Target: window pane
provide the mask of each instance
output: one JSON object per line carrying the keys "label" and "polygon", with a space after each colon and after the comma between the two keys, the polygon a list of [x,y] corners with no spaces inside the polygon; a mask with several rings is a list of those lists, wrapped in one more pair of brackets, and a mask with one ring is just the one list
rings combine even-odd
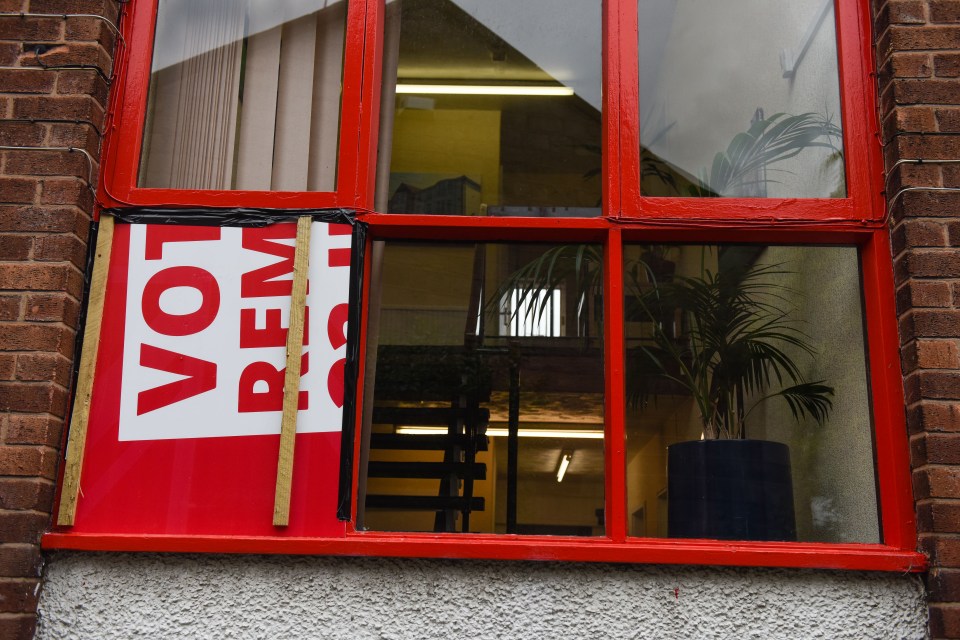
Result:
{"label": "window pane", "polygon": [[791,197],[825,198],[846,196],[842,148],[835,22],[832,0],[737,0],[733,2],[710,2],[702,0],[639,0],[639,37],[642,194],[650,196]]}
{"label": "window pane", "polygon": [[857,248],[850,247],[763,246],[634,245],[625,254],[627,361],[627,489],[631,536],[875,543],[880,541],[869,394]]}
{"label": "window pane", "polygon": [[376,210],[405,213],[507,216],[596,216],[601,212],[601,2],[596,0],[572,3],[561,0],[541,0],[520,3],[503,0],[396,0],[387,3]]}
{"label": "window pane", "polygon": [[331,191],[335,189],[346,0],[204,0],[160,0],[159,4],[146,125],[138,186],[183,189],[306,191]]}
{"label": "window pane", "polygon": [[[591,536],[603,534],[604,478],[600,247],[591,245],[435,244],[392,242],[375,244],[367,346],[368,372],[364,422],[366,438],[361,465],[361,527],[378,530],[513,533]],[[510,454],[510,431],[515,430],[516,456]]]}

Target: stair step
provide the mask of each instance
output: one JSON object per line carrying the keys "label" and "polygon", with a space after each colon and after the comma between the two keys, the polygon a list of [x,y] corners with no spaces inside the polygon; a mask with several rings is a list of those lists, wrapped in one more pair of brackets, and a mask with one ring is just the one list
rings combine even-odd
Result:
{"label": "stair step", "polygon": [[[431,426],[448,425],[459,419],[466,419],[469,411],[463,408],[439,407],[434,408],[406,407],[375,407],[373,411],[373,422],[377,424],[397,424]],[[474,411],[474,417],[477,424],[484,424],[489,422],[490,413],[488,409],[482,408]]]}
{"label": "stair step", "polygon": [[472,478],[483,481],[486,477],[486,465],[481,463],[472,464],[451,462],[402,462],[370,461],[368,468],[368,476],[376,478],[407,478],[442,479],[452,475],[463,479],[472,471]]}
{"label": "stair step", "polygon": [[[458,446],[465,449],[469,446],[469,439],[463,435],[454,436],[429,434],[412,434],[373,433],[371,437],[371,449],[398,450],[444,451],[451,446]],[[487,451],[487,446],[486,438],[478,438],[476,450],[481,451]]]}
{"label": "stair step", "polygon": [[[399,495],[368,494],[366,498],[366,508],[373,508],[431,511],[437,511],[449,509],[464,511],[468,504],[468,499],[463,497]],[[471,511],[481,511],[485,509],[484,498],[480,497],[469,498],[469,507]]]}

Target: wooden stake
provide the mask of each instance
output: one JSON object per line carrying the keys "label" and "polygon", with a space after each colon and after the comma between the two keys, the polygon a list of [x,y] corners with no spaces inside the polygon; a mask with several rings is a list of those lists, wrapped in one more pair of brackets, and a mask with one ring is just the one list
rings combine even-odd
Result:
{"label": "wooden stake", "polygon": [[57,520],[57,525],[73,526],[75,518],[90,410],[93,384],[101,335],[101,327],[108,271],[113,240],[114,218],[103,213],[100,218],[96,249],[91,277],[82,351],[67,445],[61,495]]}
{"label": "wooden stake", "polygon": [[308,275],[310,233],[312,220],[309,215],[298,218],[294,260],[292,292],[286,349],[286,363],[281,431],[273,522],[274,526],[288,526],[290,502],[301,371],[301,359],[303,347],[304,321]]}

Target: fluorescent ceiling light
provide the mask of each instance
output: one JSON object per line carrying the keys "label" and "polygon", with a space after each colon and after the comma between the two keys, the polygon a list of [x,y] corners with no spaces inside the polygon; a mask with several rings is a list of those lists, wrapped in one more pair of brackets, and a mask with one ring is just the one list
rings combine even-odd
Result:
{"label": "fluorescent ceiling light", "polygon": [[[521,428],[518,432],[519,437],[561,438],[574,439],[603,439],[603,430],[575,429],[539,429]],[[396,430],[397,434],[418,435],[444,435],[448,433],[447,427],[409,426],[399,426]],[[508,428],[493,427],[486,430],[486,435],[493,437],[508,437]]]}
{"label": "fluorescent ceiling light", "polygon": [[565,475],[569,465],[572,459],[572,453],[563,453],[560,460],[559,465],[556,476],[558,483],[562,481]]}
{"label": "fluorescent ceiling light", "polygon": [[427,94],[450,95],[493,95],[516,96],[574,96],[574,90],[563,86],[511,85],[459,85],[437,84],[401,84],[396,85],[396,94],[418,94],[423,95]]}

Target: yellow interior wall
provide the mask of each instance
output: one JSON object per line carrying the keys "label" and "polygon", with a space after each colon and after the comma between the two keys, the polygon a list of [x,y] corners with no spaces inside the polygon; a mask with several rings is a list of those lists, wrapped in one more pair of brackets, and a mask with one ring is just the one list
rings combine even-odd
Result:
{"label": "yellow interior wall", "polygon": [[500,194],[500,110],[462,110],[442,109],[422,110],[406,109],[397,111],[394,124],[391,173],[425,173],[465,175],[473,179],[480,179],[482,201],[487,204],[498,204]]}

